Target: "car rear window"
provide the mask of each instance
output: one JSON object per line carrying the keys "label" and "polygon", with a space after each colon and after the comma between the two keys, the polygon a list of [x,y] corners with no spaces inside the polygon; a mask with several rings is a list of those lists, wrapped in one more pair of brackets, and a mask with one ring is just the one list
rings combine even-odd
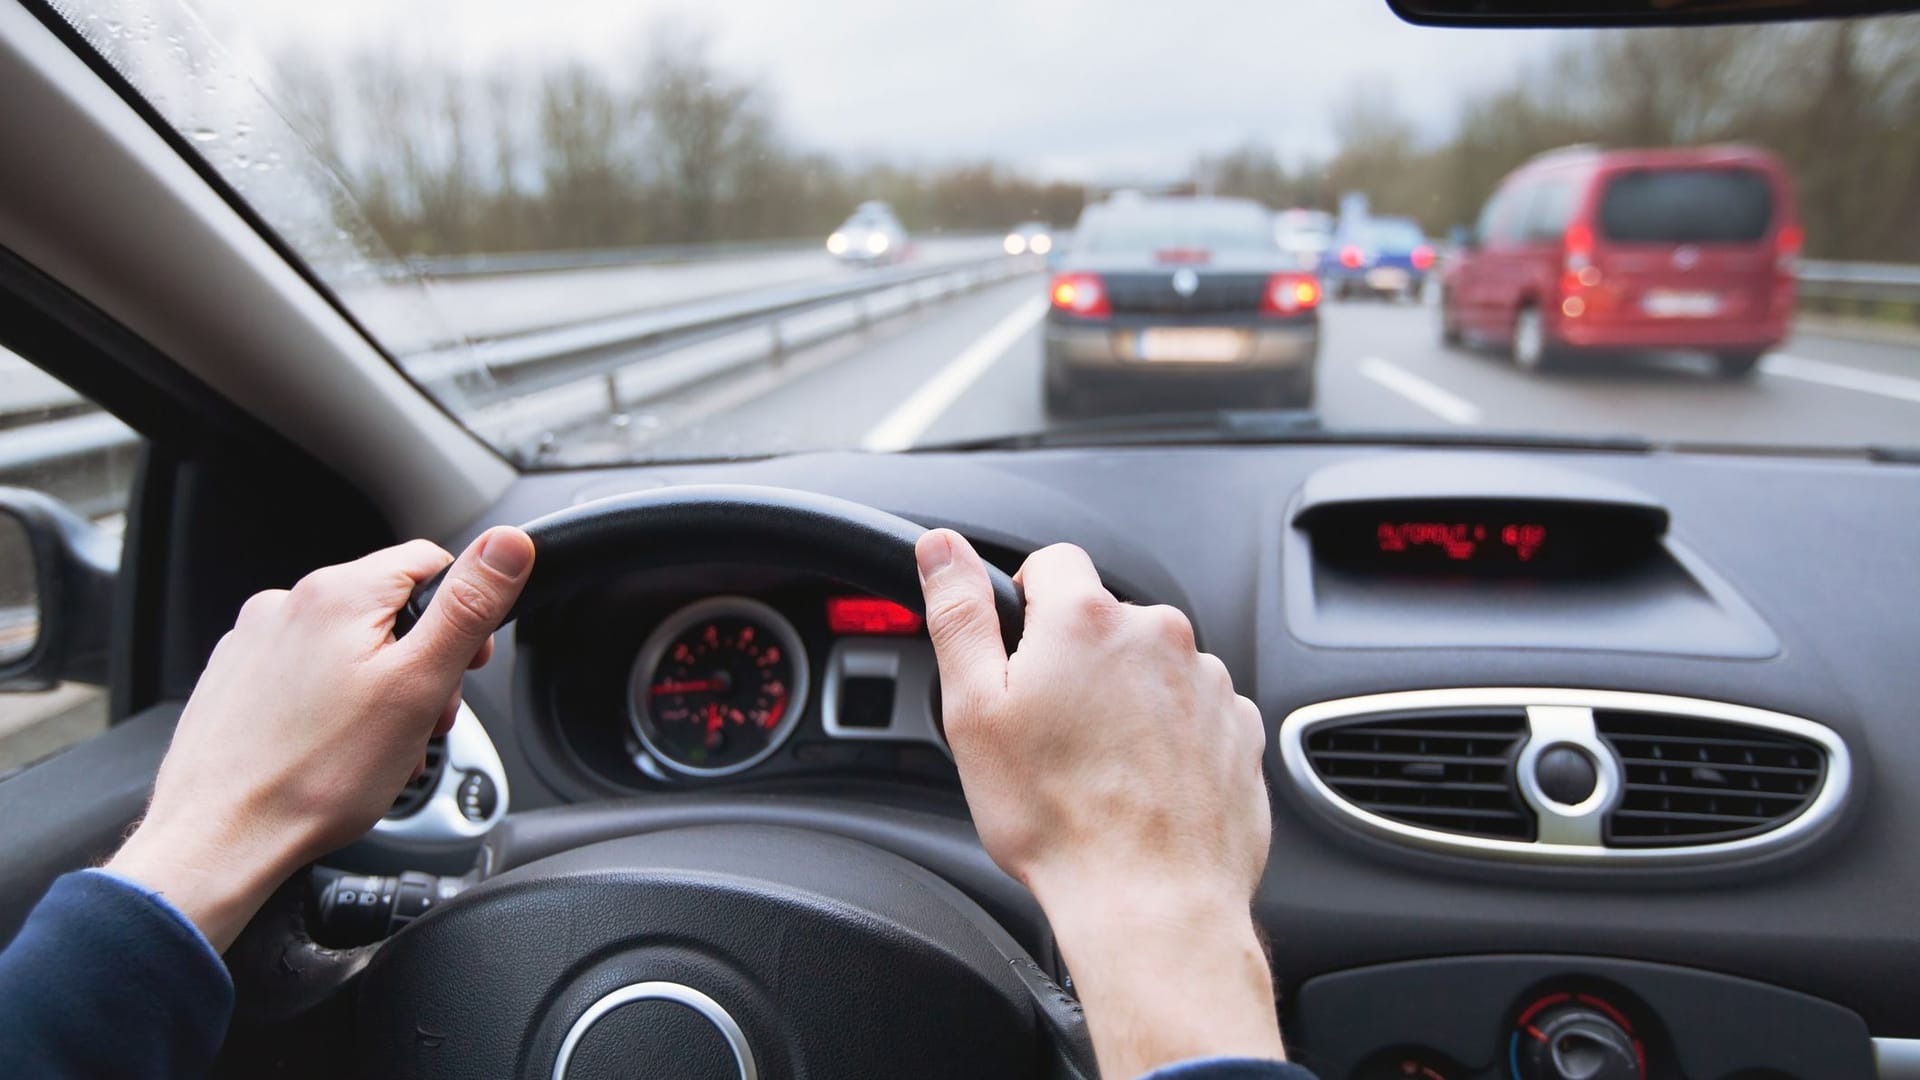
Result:
{"label": "car rear window", "polygon": [[1375,220],[1368,230],[1369,240],[1374,247],[1383,251],[1403,253],[1410,252],[1425,243],[1425,238],[1418,225],[1406,220]]}
{"label": "car rear window", "polygon": [[1765,238],[1773,217],[1773,194],[1767,178],[1757,170],[1741,168],[1635,170],[1618,174],[1607,181],[1598,211],[1601,236],[1622,243],[1753,243]]}
{"label": "car rear window", "polygon": [[1090,224],[1085,249],[1097,253],[1151,252],[1173,249],[1216,251],[1255,251],[1276,249],[1277,243],[1270,216],[1256,206],[1235,205],[1227,206],[1147,206],[1109,211]]}

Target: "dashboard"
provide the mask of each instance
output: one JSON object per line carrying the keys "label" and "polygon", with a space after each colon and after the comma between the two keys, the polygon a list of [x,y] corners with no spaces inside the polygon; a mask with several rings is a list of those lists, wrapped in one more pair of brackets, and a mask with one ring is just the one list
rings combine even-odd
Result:
{"label": "dashboard", "polygon": [[[1325,445],[1052,450],[880,456],[846,453],[524,476],[488,519],[517,521],[604,495],[680,483],[763,483],[831,494],[965,533],[1002,567],[1055,540],[1078,543],[1125,598],[1179,606],[1268,719],[1274,850],[1256,903],[1298,1055],[1328,1078],[1550,1076],[1536,1059],[1568,1039],[1641,1075],[1706,1079],[1920,1075],[1920,1011],[1911,1004],[1920,958],[1920,729],[1920,667],[1911,660],[1920,632],[1920,489],[1911,466],[1860,461],[1611,451],[1431,450]],[[956,774],[941,738],[931,648],[912,614],[829,582],[739,565],[635,573],[521,621],[466,695],[497,750],[517,810],[602,801],[660,803],[717,791],[866,800],[880,810],[965,816]]]}

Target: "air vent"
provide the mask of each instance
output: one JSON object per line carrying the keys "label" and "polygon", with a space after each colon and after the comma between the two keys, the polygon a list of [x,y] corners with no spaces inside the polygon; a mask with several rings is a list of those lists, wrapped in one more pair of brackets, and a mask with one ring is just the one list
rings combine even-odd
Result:
{"label": "air vent", "polygon": [[1811,720],[1747,706],[1667,695],[1582,689],[1493,687],[1401,691],[1322,702],[1299,708],[1282,720],[1278,735],[1280,756],[1298,792],[1331,820],[1389,842],[1449,854],[1514,861],[1628,866],[1681,865],[1740,859],[1815,839],[1839,821],[1850,789],[1852,759],[1838,734]]}
{"label": "air vent", "polygon": [[1315,728],[1304,739],[1306,756],[1317,776],[1354,807],[1390,820],[1464,836],[1524,841],[1534,839],[1534,820],[1517,794],[1513,774],[1516,752],[1528,732],[1526,712],[1519,708],[1499,710],[1437,710],[1368,718]]}
{"label": "air vent", "polygon": [[1770,831],[1804,813],[1822,789],[1826,772],[1826,756],[1819,744],[1787,734],[1683,716],[1595,710],[1596,731],[1617,756],[1624,773],[1623,795],[1606,822],[1607,844],[1616,847],[1667,847],[1733,840]]}
{"label": "air vent", "polygon": [[427,802],[438,785],[446,763],[446,736],[434,736],[428,743],[425,755],[426,766],[420,775],[408,781],[385,817],[390,820],[405,818],[417,813]]}

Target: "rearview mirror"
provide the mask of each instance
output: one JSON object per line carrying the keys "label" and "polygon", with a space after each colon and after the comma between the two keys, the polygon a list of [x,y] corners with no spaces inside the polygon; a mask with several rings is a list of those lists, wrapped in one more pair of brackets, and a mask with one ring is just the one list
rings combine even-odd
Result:
{"label": "rearview mirror", "polygon": [[1890,14],[1920,9],[1920,0],[1386,0],[1395,13],[1409,23],[1432,26],[1539,27],[1665,25],[1755,22]]}
{"label": "rearview mirror", "polygon": [[118,541],[59,501],[30,490],[0,486],[0,692],[45,690],[62,681],[106,683],[113,582],[118,565]]}

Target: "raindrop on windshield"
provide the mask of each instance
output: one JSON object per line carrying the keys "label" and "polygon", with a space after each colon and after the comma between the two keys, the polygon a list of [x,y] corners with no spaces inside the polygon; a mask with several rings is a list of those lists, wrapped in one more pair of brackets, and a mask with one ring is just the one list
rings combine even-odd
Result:
{"label": "raindrop on windshield", "polygon": [[199,143],[209,143],[217,141],[220,137],[219,132],[213,129],[205,127],[191,129],[189,135],[192,140]]}

